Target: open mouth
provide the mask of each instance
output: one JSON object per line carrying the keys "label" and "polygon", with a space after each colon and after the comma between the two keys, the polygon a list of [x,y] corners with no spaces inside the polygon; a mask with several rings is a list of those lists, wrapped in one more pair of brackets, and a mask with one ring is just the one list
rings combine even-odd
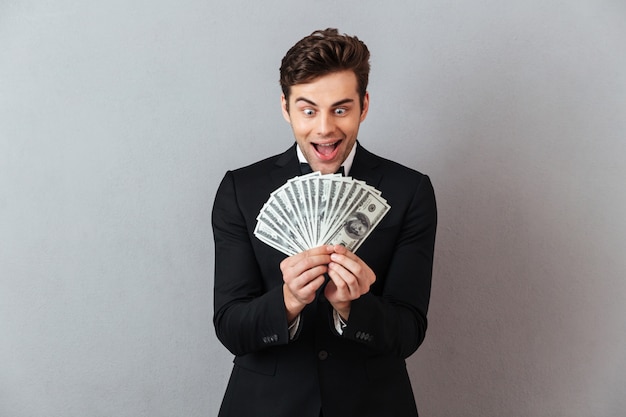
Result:
{"label": "open mouth", "polygon": [[334,157],[339,145],[341,142],[341,140],[337,140],[339,141],[333,142],[320,144],[312,143],[313,146],[317,154],[320,159],[327,159],[325,160],[331,159]]}

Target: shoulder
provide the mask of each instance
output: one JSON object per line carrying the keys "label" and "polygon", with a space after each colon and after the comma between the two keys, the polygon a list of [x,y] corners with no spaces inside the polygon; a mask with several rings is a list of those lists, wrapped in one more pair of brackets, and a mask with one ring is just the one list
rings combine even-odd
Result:
{"label": "shoulder", "polygon": [[278,180],[283,182],[287,179],[282,176],[289,175],[294,176],[291,171],[299,167],[294,146],[293,145],[283,152],[260,160],[245,166],[230,170],[226,173],[226,177],[230,177],[236,184],[255,187],[261,184],[272,185]]}
{"label": "shoulder", "polygon": [[286,154],[291,151],[291,147],[290,149],[286,151],[279,154],[273,155],[245,166],[230,170],[232,174],[237,176],[242,175],[246,176],[252,174],[259,172],[266,172],[270,169],[278,165],[280,165],[280,161],[285,158]]}
{"label": "shoulder", "polygon": [[362,179],[379,190],[390,205],[395,208],[394,212],[403,212],[409,209],[410,205],[418,203],[422,205],[435,206],[435,198],[433,186],[429,176],[415,169],[368,151],[361,146],[357,152],[357,157],[360,165],[357,174],[362,175]]}
{"label": "shoulder", "polygon": [[271,192],[283,184],[287,179],[296,175],[293,170],[299,170],[299,166],[295,162],[297,158],[293,146],[283,153],[274,155],[242,167],[227,171],[224,176],[218,188],[216,200],[228,199],[237,201],[239,205],[258,211]]}
{"label": "shoulder", "polygon": [[373,153],[364,148],[363,146],[359,145],[358,152],[359,161],[372,168],[385,174],[383,176],[400,179],[411,180],[421,180],[428,177],[427,175],[415,169],[379,155]]}

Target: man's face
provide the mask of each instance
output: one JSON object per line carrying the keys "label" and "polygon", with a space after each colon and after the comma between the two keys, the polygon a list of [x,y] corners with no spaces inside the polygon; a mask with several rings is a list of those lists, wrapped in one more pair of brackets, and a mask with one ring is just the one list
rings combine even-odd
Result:
{"label": "man's face", "polygon": [[358,236],[363,236],[366,232],[368,227],[359,220],[354,220],[348,226],[350,231],[354,234]]}
{"label": "man's face", "polygon": [[284,118],[291,124],[297,143],[314,171],[320,171],[324,174],[333,173],[337,171],[352,149],[356,141],[360,124],[366,117],[368,109],[369,99],[368,93],[364,98],[361,110],[357,88],[357,80],[353,71],[341,71],[322,76],[309,83],[291,86],[288,110],[286,98],[282,95],[282,108]]}

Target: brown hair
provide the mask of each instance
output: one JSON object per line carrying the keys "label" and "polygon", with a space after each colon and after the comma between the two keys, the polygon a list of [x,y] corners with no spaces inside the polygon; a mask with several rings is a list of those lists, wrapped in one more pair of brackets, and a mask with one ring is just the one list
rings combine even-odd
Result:
{"label": "brown hair", "polygon": [[355,73],[357,80],[357,88],[360,99],[361,108],[363,108],[363,103],[367,88],[370,66],[369,60],[370,54],[366,45],[355,36],[342,35],[335,29],[330,28],[325,30],[318,30],[297,42],[286,54],[282,60],[280,70],[280,84],[288,106],[290,87],[294,85],[310,82],[319,77],[338,71],[351,70]]}

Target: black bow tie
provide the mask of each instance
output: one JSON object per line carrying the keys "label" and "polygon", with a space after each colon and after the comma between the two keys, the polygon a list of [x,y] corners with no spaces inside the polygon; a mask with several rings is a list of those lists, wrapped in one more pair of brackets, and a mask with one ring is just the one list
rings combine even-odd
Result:
{"label": "black bow tie", "polygon": [[[308,174],[314,172],[308,163],[300,163],[300,168],[301,172],[303,175]],[[345,176],[345,172],[344,167],[342,165],[336,173]]]}

